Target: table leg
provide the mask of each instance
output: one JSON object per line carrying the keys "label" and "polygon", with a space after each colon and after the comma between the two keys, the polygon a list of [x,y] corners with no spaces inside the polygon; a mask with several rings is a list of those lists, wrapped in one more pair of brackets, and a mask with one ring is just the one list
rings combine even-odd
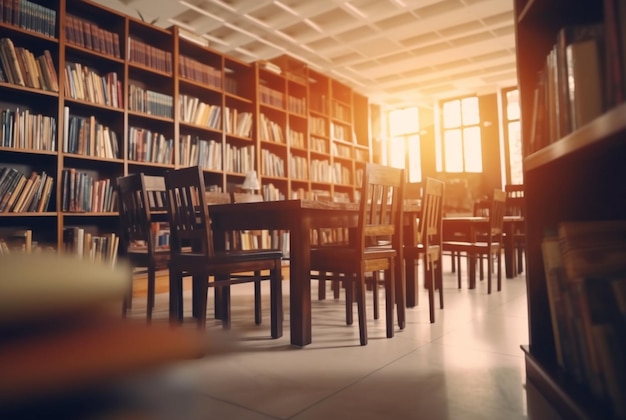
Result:
{"label": "table leg", "polygon": [[515,229],[512,223],[510,224],[505,224],[505,233],[503,242],[504,248],[505,272],[506,278],[512,278],[516,275],[513,274],[516,269],[516,261],[514,247],[514,231]]}
{"label": "table leg", "polygon": [[310,224],[305,220],[301,220],[290,232],[290,316],[290,323],[291,345],[302,347],[311,343],[312,339],[312,330],[310,264],[310,236],[309,238]]}

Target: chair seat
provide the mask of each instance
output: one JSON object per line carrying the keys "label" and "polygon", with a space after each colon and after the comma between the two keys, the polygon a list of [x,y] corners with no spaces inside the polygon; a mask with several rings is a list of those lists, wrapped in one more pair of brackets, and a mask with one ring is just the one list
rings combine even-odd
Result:
{"label": "chair seat", "polygon": [[[442,244],[444,249],[450,251],[450,250],[461,251],[475,249],[489,249],[489,242],[474,242],[452,241],[446,241]],[[494,242],[490,245],[495,248],[502,246],[499,242]]]}

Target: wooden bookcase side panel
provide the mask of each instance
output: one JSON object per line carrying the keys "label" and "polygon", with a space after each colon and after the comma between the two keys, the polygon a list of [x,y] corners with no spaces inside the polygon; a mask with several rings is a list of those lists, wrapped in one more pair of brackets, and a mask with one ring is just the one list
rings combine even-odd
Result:
{"label": "wooden bookcase side panel", "polygon": [[528,148],[534,122],[534,91],[537,85],[539,72],[543,69],[547,55],[554,45],[558,31],[567,25],[595,23],[603,18],[603,2],[588,0],[578,2],[541,0],[515,0],[517,64],[521,106],[522,132],[525,150],[524,168],[526,208],[527,263],[526,267],[530,346],[522,346],[526,354],[527,376],[566,418],[610,418],[606,404],[596,401],[589,393],[568,385],[567,375],[558,366],[550,315],[550,311],[541,244],[546,235],[554,233],[560,222],[626,219],[626,187],[623,182],[626,172],[622,159],[626,154],[626,103],[610,109],[583,127],[530,154]]}

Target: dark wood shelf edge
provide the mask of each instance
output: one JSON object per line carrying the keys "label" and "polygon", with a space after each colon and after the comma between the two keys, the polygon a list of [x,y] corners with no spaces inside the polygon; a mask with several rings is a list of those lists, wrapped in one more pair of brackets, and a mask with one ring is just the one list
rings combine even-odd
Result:
{"label": "dark wood shelf edge", "polygon": [[582,406],[579,400],[566,392],[561,382],[555,377],[553,373],[531,354],[529,346],[523,344],[521,348],[525,356],[526,373],[527,377],[546,399],[564,419],[592,420],[600,418],[610,418],[610,414],[591,413],[590,410]]}
{"label": "dark wood shelf edge", "polygon": [[593,121],[561,139],[531,154],[524,159],[525,171],[539,168],[554,161],[585,150],[590,147],[602,144],[618,143],[622,141],[621,135],[626,129],[626,103],[623,103],[604,113]]}

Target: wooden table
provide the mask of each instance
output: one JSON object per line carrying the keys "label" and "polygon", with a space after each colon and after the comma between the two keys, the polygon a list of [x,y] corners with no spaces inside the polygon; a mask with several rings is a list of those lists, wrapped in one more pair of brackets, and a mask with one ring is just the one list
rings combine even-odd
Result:
{"label": "wooden table", "polygon": [[[310,262],[310,232],[312,228],[343,227],[356,227],[358,220],[358,203],[337,203],[326,201],[300,200],[282,200],[261,202],[211,205],[209,209],[217,247],[224,245],[217,240],[226,236],[220,232],[232,230],[254,229],[289,230],[290,246],[290,322],[291,344],[302,347],[312,342]],[[397,263],[397,284],[404,287],[404,272]],[[404,327],[404,318],[400,316],[400,328]],[[401,246],[399,249],[398,261],[402,261]],[[404,310],[404,303],[400,309]]]}
{"label": "wooden table", "polygon": [[[451,238],[454,233],[458,233],[470,240],[475,240],[477,234],[488,227],[489,217],[473,216],[455,216],[453,217],[443,217],[443,234],[444,238]],[[503,229],[505,234],[503,246],[504,251],[505,271],[506,278],[514,278],[517,266],[513,235],[516,228],[523,228],[524,222],[524,218],[520,216],[505,216],[504,219]],[[475,259],[469,258],[469,288],[475,288]]]}

